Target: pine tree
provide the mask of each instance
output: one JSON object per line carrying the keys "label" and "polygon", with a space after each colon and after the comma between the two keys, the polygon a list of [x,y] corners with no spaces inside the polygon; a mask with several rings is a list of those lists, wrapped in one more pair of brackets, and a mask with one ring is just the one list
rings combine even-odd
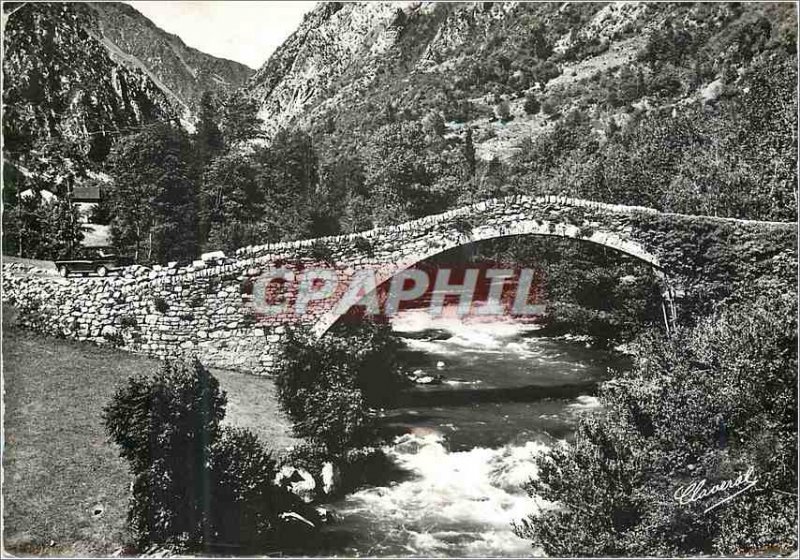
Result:
{"label": "pine tree", "polygon": [[255,101],[245,97],[240,94],[234,93],[224,104],[221,117],[221,129],[225,147],[229,148],[238,144],[263,137],[263,122],[258,115],[258,107]]}
{"label": "pine tree", "polygon": [[194,138],[195,152],[200,166],[204,166],[223,150],[224,146],[223,136],[219,126],[219,122],[220,116],[213,95],[207,91],[202,94],[200,101],[196,131]]}
{"label": "pine tree", "polygon": [[467,163],[467,173],[468,177],[474,177],[476,169],[476,154],[473,142],[473,133],[472,128],[468,128],[466,134],[464,146],[464,156]]}

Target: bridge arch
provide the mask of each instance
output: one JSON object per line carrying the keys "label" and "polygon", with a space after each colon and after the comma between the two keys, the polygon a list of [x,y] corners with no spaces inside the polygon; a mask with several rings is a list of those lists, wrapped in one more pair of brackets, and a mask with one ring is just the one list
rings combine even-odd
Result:
{"label": "bridge arch", "polygon": [[[377,272],[377,285],[387,281],[397,274],[418,264],[450,250],[483,241],[528,235],[569,239],[605,247],[629,256],[652,267],[662,286],[662,303],[666,328],[669,333],[674,325],[674,297],[671,283],[660,262],[658,256],[648,250],[639,242],[627,239],[612,231],[589,231],[576,225],[535,219],[518,219],[501,224],[485,223],[472,227],[467,231],[460,229],[438,237],[420,251],[411,251],[404,255],[402,260]],[[318,338],[323,336],[345,315],[339,310],[331,309],[327,311],[315,321],[311,330]]]}

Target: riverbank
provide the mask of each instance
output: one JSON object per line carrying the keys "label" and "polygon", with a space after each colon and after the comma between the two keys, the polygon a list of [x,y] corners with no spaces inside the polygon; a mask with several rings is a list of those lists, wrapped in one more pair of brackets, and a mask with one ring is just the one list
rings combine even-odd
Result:
{"label": "riverbank", "polygon": [[[125,544],[127,537],[125,526],[130,475],[116,448],[107,440],[100,415],[101,410],[121,383],[131,375],[151,371],[160,366],[158,361],[118,350],[47,337],[14,327],[14,309],[4,305],[2,348],[5,390],[4,493],[5,550],[14,554],[61,556],[108,556]],[[222,370],[212,370],[229,397],[225,422],[251,429],[277,454],[298,441],[291,436],[291,425],[280,410],[272,380]]]}
{"label": "riverbank", "polygon": [[[410,311],[399,318],[394,327],[405,340],[422,370],[442,373],[445,382],[438,386],[419,386],[406,390],[394,408],[383,411],[382,425],[402,436],[385,448],[394,466],[405,474],[389,483],[363,486],[329,504],[339,521],[327,529],[332,554],[452,555],[467,554],[510,556],[530,553],[529,544],[511,534],[511,524],[536,507],[520,487],[531,476],[534,457],[558,440],[569,437],[577,417],[598,405],[592,395],[596,382],[605,376],[609,358],[579,341],[541,338],[536,328],[511,322],[474,325],[432,322],[429,318]],[[125,522],[130,474],[104,433],[100,412],[120,383],[133,374],[154,370],[160,362],[117,350],[42,336],[13,327],[13,311],[5,306],[3,348],[6,383],[6,477],[5,500],[6,546],[12,553],[60,556],[109,556],[127,541]],[[277,454],[299,441],[291,437],[291,425],[280,410],[272,380],[221,370],[212,370],[229,397],[225,422],[251,429]],[[363,538],[370,534],[385,535],[379,542]]]}

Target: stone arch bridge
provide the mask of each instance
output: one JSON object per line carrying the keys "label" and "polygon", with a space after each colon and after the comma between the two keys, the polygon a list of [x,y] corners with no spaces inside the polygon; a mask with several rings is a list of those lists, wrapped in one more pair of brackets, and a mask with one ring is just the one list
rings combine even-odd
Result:
{"label": "stone arch bridge", "polygon": [[[796,223],[764,222],[664,213],[649,208],[609,204],[556,196],[514,196],[486,201],[401,224],[345,235],[244,247],[225,263],[211,266],[125,268],[118,275],[104,278],[56,278],[22,272],[13,265],[4,265],[3,298],[17,307],[20,325],[61,336],[116,346],[162,358],[183,354],[195,354],[207,365],[267,374],[273,366],[277,347],[294,317],[279,315],[267,317],[255,313],[252,285],[267,269],[317,266],[323,261],[350,275],[369,267],[383,280],[444,251],[475,242],[509,236],[534,235],[567,238],[602,245],[651,265],[662,280],[665,318],[668,326],[681,320],[683,302],[706,302],[774,278],[791,283],[796,269]],[[341,316],[340,311],[322,308],[299,321],[321,336]]]}

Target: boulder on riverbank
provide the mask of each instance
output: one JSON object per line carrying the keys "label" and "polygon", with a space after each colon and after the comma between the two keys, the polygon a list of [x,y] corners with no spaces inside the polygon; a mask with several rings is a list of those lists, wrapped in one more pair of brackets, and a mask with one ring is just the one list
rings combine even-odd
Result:
{"label": "boulder on riverbank", "polygon": [[437,385],[442,384],[444,377],[442,374],[429,374],[420,368],[406,375],[412,383],[420,385]]}
{"label": "boulder on riverbank", "polygon": [[311,503],[315,497],[317,484],[313,477],[307,470],[288,465],[282,467],[275,477],[275,484],[286,489],[306,503]]}

